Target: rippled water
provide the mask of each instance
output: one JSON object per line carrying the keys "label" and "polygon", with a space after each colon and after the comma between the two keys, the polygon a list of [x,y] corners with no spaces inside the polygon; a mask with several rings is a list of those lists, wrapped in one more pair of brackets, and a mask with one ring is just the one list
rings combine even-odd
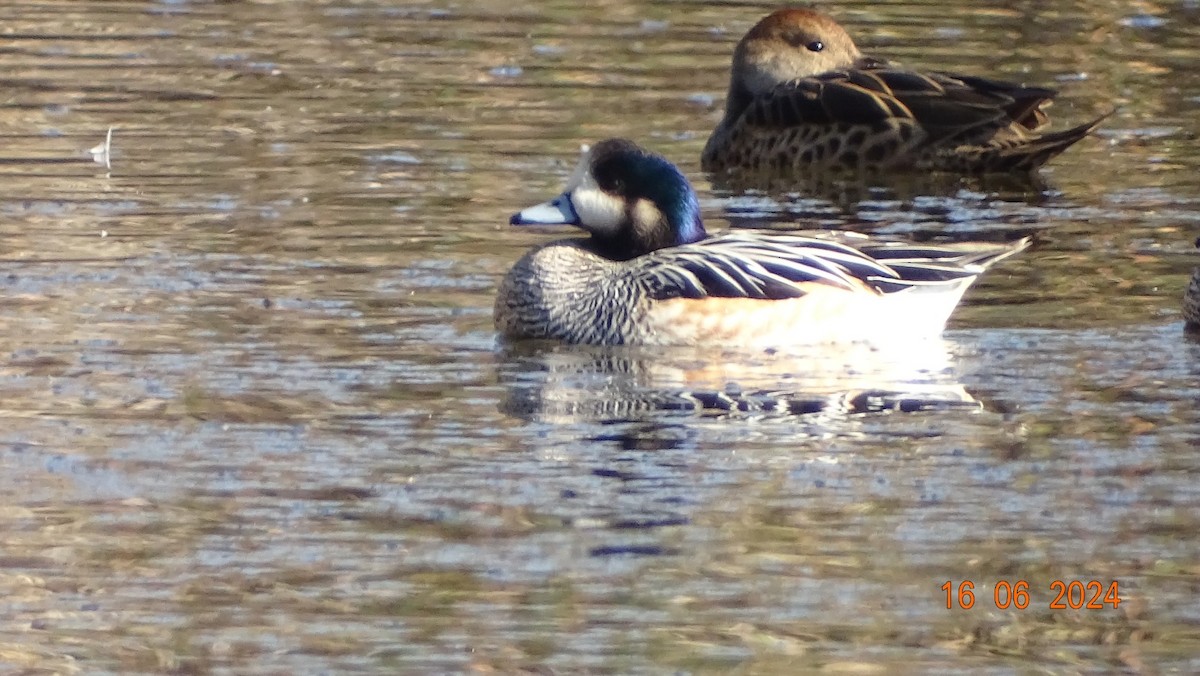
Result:
{"label": "rippled water", "polygon": [[[919,67],[951,68],[1061,86],[1055,117],[1063,125],[1118,108],[1098,133],[1053,162],[1037,186],[986,183],[822,191],[787,185],[749,192],[699,174],[699,150],[720,114],[732,44],[770,5],[629,2],[508,4],[350,2],[61,2],[6,4],[0,164],[0,462],[0,663],[6,673],[519,671],[572,672],[837,672],[1199,670],[1200,342],[1184,336],[1178,310],[1199,228],[1200,10],[1194,3],[1099,4],[847,3],[831,8],[868,49]],[[523,251],[549,235],[508,229],[506,216],[559,190],[579,144],[613,135],[633,137],[672,157],[696,180],[709,226],[847,227],[927,238],[996,239],[1037,231],[1039,245],[984,277],[941,340],[920,353],[865,352],[776,355],[496,345],[490,311],[496,280]],[[1053,581],[1119,583],[1119,607],[1051,609]],[[995,589],[1027,581],[1030,607],[998,609]],[[975,606],[947,610],[946,583],[974,582]],[[88,153],[113,126],[111,170]]]}

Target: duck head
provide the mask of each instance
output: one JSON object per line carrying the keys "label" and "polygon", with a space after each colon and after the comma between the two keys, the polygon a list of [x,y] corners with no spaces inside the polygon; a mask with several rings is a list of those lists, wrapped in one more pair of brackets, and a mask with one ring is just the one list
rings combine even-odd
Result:
{"label": "duck head", "polygon": [[589,246],[601,255],[614,260],[627,260],[662,248],[700,241],[706,237],[696,194],[680,170],[663,157],[624,139],[608,139],[583,149],[582,156],[563,193],[549,202],[530,207],[512,216],[510,223],[514,225],[536,225],[567,224],[577,226],[590,233]]}
{"label": "duck head", "polygon": [[731,82],[727,105],[742,108],[754,97],[765,94],[784,82],[849,67],[862,57],[849,34],[832,18],[812,10],[791,8],[778,10],[766,16],[747,32],[735,48],[732,65]]}

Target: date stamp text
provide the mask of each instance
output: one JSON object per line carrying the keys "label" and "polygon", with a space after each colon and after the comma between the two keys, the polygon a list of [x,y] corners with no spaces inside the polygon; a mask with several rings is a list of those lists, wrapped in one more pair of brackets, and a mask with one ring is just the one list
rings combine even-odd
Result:
{"label": "date stamp text", "polygon": [[[1118,581],[1106,582],[1095,580],[1052,580],[1049,585],[1046,607],[1051,610],[1091,610],[1116,609],[1121,602]],[[992,600],[995,607],[1002,610],[1012,608],[1024,610],[1032,603],[1030,584],[1025,580],[1010,581],[998,580],[992,586]],[[970,609],[975,606],[977,599],[975,582],[969,580],[957,581],[946,581],[940,588],[945,594],[946,609]]]}

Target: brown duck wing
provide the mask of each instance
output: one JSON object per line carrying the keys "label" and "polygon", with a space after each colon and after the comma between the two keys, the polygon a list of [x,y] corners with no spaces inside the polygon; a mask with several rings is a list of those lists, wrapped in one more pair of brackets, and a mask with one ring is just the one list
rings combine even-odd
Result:
{"label": "brown duck wing", "polygon": [[1013,123],[1007,109],[1016,101],[999,91],[977,90],[959,80],[892,69],[865,69],[832,72],[786,83],[750,104],[743,117],[743,123],[752,127],[783,128],[807,125],[859,125],[874,126],[898,120],[914,121],[929,134],[928,143],[936,143],[975,130],[986,135]]}
{"label": "brown duck wing", "polygon": [[[1017,85],[978,78],[962,78],[941,74],[926,74],[894,69],[874,69],[850,73],[856,82],[876,81],[883,95],[890,96],[910,111],[911,115],[929,135],[929,144],[948,142],[984,143],[997,133],[1012,126],[1015,120],[1014,114],[1035,124],[1034,111],[1044,101],[1049,90],[1028,88],[1027,94]],[[1024,123],[1020,129],[1029,129]],[[1013,129],[1019,136],[1020,130]]]}
{"label": "brown duck wing", "polygon": [[1050,121],[1045,110],[1058,92],[1049,88],[1031,87],[994,79],[945,73],[921,74],[889,69],[869,71],[885,83],[893,96],[908,107],[930,138],[929,143],[941,157],[933,162],[941,168],[992,171],[1021,171],[1035,169],[1093,131],[1112,111],[1083,124],[1059,132],[1039,134]]}
{"label": "brown duck wing", "polygon": [[836,79],[822,77],[795,80],[776,87],[773,91],[752,101],[743,115],[741,123],[752,128],[782,129],[807,125],[829,125],[841,123],[871,125],[899,116],[908,116],[907,111],[892,98],[843,79]]}
{"label": "brown duck wing", "polygon": [[949,90],[967,89],[985,96],[995,97],[997,104],[1002,105],[1010,120],[1034,132],[1049,124],[1049,118],[1043,109],[1049,106],[1058,92],[1049,88],[1028,86],[1004,80],[945,72],[932,72],[927,75],[899,68],[884,60],[864,54],[851,67],[851,73],[870,74],[883,81],[889,90],[919,90],[927,88],[939,88]]}
{"label": "brown duck wing", "polygon": [[1031,131],[1039,130],[1049,124],[1049,118],[1043,109],[1051,104],[1052,100],[1057,94],[1057,90],[1041,87],[1032,87],[1006,81],[948,73],[934,73],[932,77],[951,86],[964,86],[978,92],[1005,97],[1012,101],[1004,109],[1011,120]]}

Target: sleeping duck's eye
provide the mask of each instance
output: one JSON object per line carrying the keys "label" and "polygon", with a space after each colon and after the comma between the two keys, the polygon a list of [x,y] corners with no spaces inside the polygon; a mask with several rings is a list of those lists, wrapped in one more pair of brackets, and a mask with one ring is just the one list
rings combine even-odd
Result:
{"label": "sleeping duck's eye", "polygon": [[602,174],[596,177],[596,183],[599,188],[605,192],[612,194],[623,194],[625,185],[623,180],[609,174]]}
{"label": "sleeping duck's eye", "polygon": [[805,47],[810,51],[815,52],[819,52],[823,50],[825,45],[820,40],[815,40],[808,43]]}

